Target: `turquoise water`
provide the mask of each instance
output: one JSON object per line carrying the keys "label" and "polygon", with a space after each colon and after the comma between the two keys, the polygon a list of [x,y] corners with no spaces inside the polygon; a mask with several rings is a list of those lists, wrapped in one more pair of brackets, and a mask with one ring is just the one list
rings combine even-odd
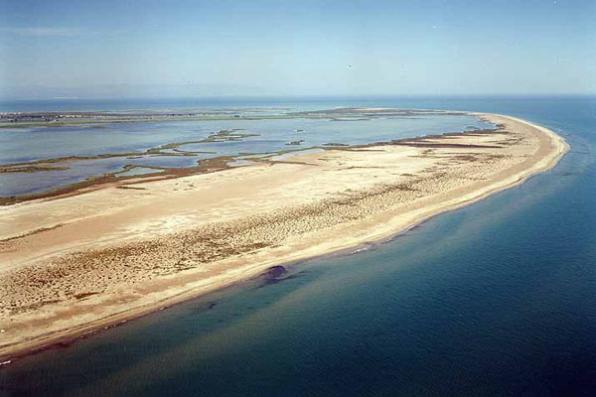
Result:
{"label": "turquoise water", "polygon": [[259,279],[143,318],[77,342],[22,359],[0,369],[0,396],[53,395],[84,396],[407,396],[428,395],[479,396],[590,396],[596,394],[596,171],[594,160],[596,137],[596,98],[475,99],[392,100],[391,106],[459,109],[512,114],[547,126],[567,137],[572,149],[555,169],[481,202],[435,218],[394,240],[355,254],[316,259],[288,266],[288,273],[276,279]]}

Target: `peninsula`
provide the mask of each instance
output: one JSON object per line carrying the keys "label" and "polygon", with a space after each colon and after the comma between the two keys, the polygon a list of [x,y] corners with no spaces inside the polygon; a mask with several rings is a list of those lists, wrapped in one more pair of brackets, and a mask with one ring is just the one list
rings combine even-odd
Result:
{"label": "peninsula", "polygon": [[135,178],[104,184],[99,188],[33,200],[0,207],[0,361],[42,348],[65,339],[73,338],[202,294],[257,276],[273,266],[351,248],[395,235],[435,215],[479,200],[491,194],[521,183],[529,177],[552,168],[569,148],[564,140],[550,130],[513,117],[490,114],[476,114],[498,126],[492,130],[474,131],[358,146],[331,147],[262,158],[248,166],[165,179]]}

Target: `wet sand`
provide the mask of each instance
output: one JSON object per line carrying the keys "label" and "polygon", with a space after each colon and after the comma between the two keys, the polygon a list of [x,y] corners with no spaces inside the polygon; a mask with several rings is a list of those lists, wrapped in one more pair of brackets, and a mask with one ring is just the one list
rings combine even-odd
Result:
{"label": "wet sand", "polygon": [[334,148],[259,161],[254,165],[211,173],[156,180],[132,180],[115,185],[106,184],[86,192],[30,201],[0,208],[0,359],[21,354],[150,312],[171,304],[218,289],[262,273],[272,266],[350,248],[397,234],[439,213],[465,205],[522,182],[530,176],[553,167],[568,148],[564,140],[549,130],[507,116],[483,115],[486,119],[502,126],[494,132],[473,132],[352,148]]}

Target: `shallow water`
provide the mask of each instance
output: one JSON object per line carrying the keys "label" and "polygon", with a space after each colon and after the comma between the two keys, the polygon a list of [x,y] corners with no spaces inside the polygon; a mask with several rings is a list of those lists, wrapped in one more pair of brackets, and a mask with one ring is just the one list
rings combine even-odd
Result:
{"label": "shallow water", "polygon": [[138,176],[143,175],[154,174],[162,172],[162,170],[152,168],[142,167],[138,167],[134,167],[129,169],[125,171],[121,172],[116,175],[121,176]]}
{"label": "shallow water", "polygon": [[[45,192],[54,188],[63,187],[94,177],[116,173],[135,165],[169,168],[194,167],[202,160],[216,157],[271,153],[292,150],[301,150],[332,143],[355,145],[433,134],[466,130],[472,128],[490,128],[490,124],[466,115],[431,115],[427,116],[375,118],[360,120],[340,121],[332,119],[286,118],[287,119],[174,121],[160,122],[133,122],[45,127],[0,129],[0,165],[76,157],[115,155],[119,157],[83,159],[72,159],[50,163],[64,169],[49,171],[0,173],[0,197]],[[226,140],[210,142],[199,142],[220,131],[233,131],[246,135],[234,140]],[[178,146],[161,151],[165,156],[146,151],[174,144]],[[296,106],[291,110],[298,111],[300,107]]]}
{"label": "shallow water", "polygon": [[0,369],[0,395],[138,396],[191,395],[218,396],[403,396],[422,395],[567,396],[596,394],[596,170],[593,153],[596,142],[596,100],[588,98],[557,99],[501,99],[393,101],[394,106],[452,108],[511,114],[545,125],[566,136],[573,149],[556,168],[521,185],[473,205],[437,217],[391,241],[353,255],[316,259],[287,267],[289,272],[272,279],[258,280],[142,318],[65,347],[30,356]]}

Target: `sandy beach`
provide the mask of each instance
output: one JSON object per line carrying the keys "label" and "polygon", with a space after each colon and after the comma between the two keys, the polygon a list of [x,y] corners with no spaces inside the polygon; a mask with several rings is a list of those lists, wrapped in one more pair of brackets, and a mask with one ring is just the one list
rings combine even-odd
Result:
{"label": "sandy beach", "polygon": [[550,130],[510,116],[482,114],[485,119],[500,126],[496,130],[460,133],[356,147],[319,149],[267,158],[248,166],[163,180],[131,179],[76,194],[46,198],[0,207],[0,361],[109,326],[259,275],[272,266],[335,252],[393,236],[437,214],[463,206],[520,183],[529,177],[552,168],[569,148],[564,140]]}

